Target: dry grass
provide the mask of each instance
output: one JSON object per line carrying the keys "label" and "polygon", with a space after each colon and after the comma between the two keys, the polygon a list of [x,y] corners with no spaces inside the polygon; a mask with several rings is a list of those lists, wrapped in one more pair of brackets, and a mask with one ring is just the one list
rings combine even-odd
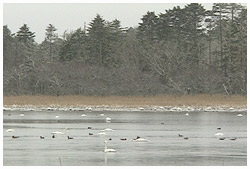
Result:
{"label": "dry grass", "polygon": [[33,106],[50,105],[71,106],[90,105],[95,106],[99,105],[118,106],[144,106],[148,105],[167,106],[180,106],[184,105],[193,106],[217,106],[221,105],[236,106],[247,106],[247,97],[245,96],[235,95],[230,97],[226,97],[223,95],[193,95],[195,96],[189,95],[180,96],[164,95],[158,96],[150,96],[146,97],[142,96],[107,96],[103,97],[99,96],[3,96],[3,104],[6,105],[35,105]]}

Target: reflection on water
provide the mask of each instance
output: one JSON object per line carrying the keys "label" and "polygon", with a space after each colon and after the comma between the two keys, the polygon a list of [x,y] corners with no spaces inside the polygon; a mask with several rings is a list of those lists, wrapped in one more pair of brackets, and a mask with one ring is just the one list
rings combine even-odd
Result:
{"label": "reflection on water", "polygon": [[[20,165],[25,166],[30,165],[57,166],[61,165],[66,166],[86,166],[119,165],[123,166],[144,165],[167,165],[171,166],[190,165],[224,165],[228,166],[233,165],[247,165],[247,116],[246,112],[242,112],[243,116],[239,118],[235,112],[189,112],[188,116],[183,112],[104,112],[105,116],[99,114],[101,112],[84,112],[85,116],[82,116],[83,112],[72,111],[70,112],[50,111],[36,112],[21,112],[5,111],[3,117],[3,161],[4,165]],[[104,153],[104,140],[107,140],[108,148],[116,149],[116,153]],[[130,141],[138,136],[150,140],[149,142],[136,142]],[[63,131],[66,127],[70,129],[64,134],[55,134],[55,138],[52,138],[51,132],[56,131]],[[215,133],[223,133],[224,140],[219,138]],[[111,123],[106,123],[106,117],[112,117]],[[14,129],[14,132],[6,132],[7,129]],[[12,135],[20,137],[13,140]],[[108,128],[112,129],[115,131],[103,130]],[[99,132],[103,132],[106,134],[98,135]],[[67,136],[74,138],[69,140]],[[41,135],[45,139],[40,139]],[[188,136],[188,140],[183,138]]]}

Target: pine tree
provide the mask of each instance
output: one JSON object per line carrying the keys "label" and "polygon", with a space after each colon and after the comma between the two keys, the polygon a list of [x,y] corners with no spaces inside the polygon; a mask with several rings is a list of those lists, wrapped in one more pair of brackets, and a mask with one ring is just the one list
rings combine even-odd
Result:
{"label": "pine tree", "polygon": [[34,41],[35,36],[35,32],[32,32],[30,31],[28,26],[26,25],[28,24],[24,24],[21,28],[20,26],[18,33],[17,31],[17,35],[16,35],[19,41],[25,43],[25,44],[29,43],[33,43]]}
{"label": "pine tree", "polygon": [[3,62],[4,60],[3,68],[6,69],[13,67],[13,61],[15,61],[14,54],[15,50],[14,50],[15,48],[13,44],[14,44],[15,40],[12,35],[10,30],[7,25],[4,25],[3,28]]}
{"label": "pine tree", "polygon": [[245,37],[241,35],[245,34],[246,36],[246,32],[241,32],[242,28],[246,28],[245,22],[239,18],[243,15],[240,15],[244,8],[240,5],[232,3],[231,3],[227,5],[229,20],[227,23],[224,36],[225,40],[223,47],[224,60],[223,61],[223,67],[224,75],[226,79],[228,87],[230,90],[231,94],[234,94],[236,90],[240,88],[239,86],[238,88],[239,83],[238,79],[240,79],[244,80],[243,76],[238,72],[242,72],[244,75],[243,71],[242,71],[245,67],[241,60],[247,55],[245,54],[240,53],[245,50],[246,52],[246,47],[243,51],[242,48],[243,44],[246,44]]}
{"label": "pine tree", "polygon": [[51,24],[49,24],[46,29],[45,38],[46,43],[48,43],[49,51],[49,55],[51,59],[52,56],[52,51],[53,45],[56,40],[58,37],[59,36],[55,33],[57,29]]}
{"label": "pine tree", "polygon": [[145,15],[141,18],[142,22],[143,23],[139,23],[138,32],[138,36],[142,41],[145,40],[152,42],[153,41],[158,39],[157,34],[157,28],[158,20],[158,16],[156,16],[154,12],[150,12],[148,11],[146,15]]}
{"label": "pine tree", "polygon": [[184,33],[185,31],[185,36],[187,40],[187,53],[192,60],[193,64],[194,62],[196,66],[197,65],[199,64],[199,55],[200,47],[199,42],[200,38],[204,31],[204,29],[202,26],[205,14],[205,10],[201,4],[196,3],[192,3],[185,6],[184,10],[185,14],[185,26],[183,27]]}
{"label": "pine tree", "polygon": [[120,47],[124,41],[125,35],[126,37],[126,32],[125,28],[122,28],[121,25],[120,21],[117,19],[114,20],[106,23],[107,30],[108,30],[106,38],[107,44],[106,49],[107,49],[109,54],[106,61],[109,65],[110,66],[118,66],[120,61],[119,60],[116,53],[120,51],[116,51],[120,49]]}
{"label": "pine tree", "polygon": [[85,31],[80,28],[77,29],[77,30],[68,35],[66,39],[64,40],[60,50],[60,60],[63,61],[70,61],[74,59],[80,59],[87,60],[87,56],[86,45],[87,38],[85,32]]}
{"label": "pine tree", "polygon": [[89,50],[89,54],[91,62],[96,62],[101,65],[105,65],[107,60],[108,60],[108,52],[109,50],[107,46],[109,45],[108,42],[107,38],[108,30],[106,26],[105,25],[105,21],[98,13],[97,15],[92,21],[89,25],[88,32],[89,41],[88,46]]}
{"label": "pine tree", "polygon": [[158,22],[157,25],[157,37],[159,37],[159,40],[163,40],[165,41],[170,39],[170,37],[171,39],[173,34],[171,28],[172,25],[170,25],[170,12],[166,10],[166,13],[161,13],[159,16]]}

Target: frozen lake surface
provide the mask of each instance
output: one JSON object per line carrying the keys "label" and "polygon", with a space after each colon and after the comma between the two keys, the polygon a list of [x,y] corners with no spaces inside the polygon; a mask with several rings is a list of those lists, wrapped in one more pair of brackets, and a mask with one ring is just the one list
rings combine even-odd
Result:
{"label": "frozen lake surface", "polygon": [[[102,112],[78,111],[41,111],[37,112],[33,111],[26,112],[16,111],[4,111],[3,118],[3,164],[6,166],[57,166],[61,165],[66,166],[101,166],[105,165],[116,166],[183,166],[224,166],[243,166],[247,165],[247,112],[240,112],[243,116],[239,117],[236,112],[189,112],[189,116],[184,112],[147,112],[143,111],[131,112],[110,112],[106,111]],[[104,141],[107,140],[108,148],[116,149],[116,153],[104,153]],[[56,135],[53,139],[51,132],[56,131],[63,131],[67,126],[70,130],[66,130],[66,135]],[[135,142],[130,140],[139,136],[149,140],[149,142]],[[105,131],[106,135],[98,135],[99,131],[109,127],[115,131]],[[223,133],[224,140],[220,140],[216,133]],[[107,116],[111,118],[111,122],[107,124],[106,119]],[[14,129],[14,132],[6,132],[7,129]],[[20,137],[13,140],[12,135]],[[39,139],[43,135],[46,139]],[[73,137],[70,141],[67,136]],[[119,140],[124,137],[128,140]],[[184,137],[178,137],[179,133]],[[236,137],[236,140],[229,140]],[[93,136],[88,134],[93,132]],[[188,136],[188,140],[183,138]]]}

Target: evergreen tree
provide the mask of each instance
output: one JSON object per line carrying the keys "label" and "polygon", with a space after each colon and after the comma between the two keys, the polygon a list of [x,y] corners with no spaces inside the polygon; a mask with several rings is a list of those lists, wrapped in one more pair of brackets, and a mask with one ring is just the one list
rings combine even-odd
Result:
{"label": "evergreen tree", "polygon": [[125,35],[126,37],[125,30],[125,29],[121,27],[120,21],[116,19],[114,20],[106,23],[106,26],[108,30],[106,39],[107,43],[106,49],[107,48],[109,54],[107,62],[109,63],[109,66],[118,66],[119,61],[120,63],[119,59],[115,53],[119,53],[120,46],[121,46],[124,41]]}
{"label": "evergreen tree", "polygon": [[109,32],[111,40],[115,43],[116,43],[120,40],[121,40],[124,35],[124,31],[125,31],[121,26],[121,24],[119,20],[117,19],[114,20],[107,25]]}
{"label": "evergreen tree", "polygon": [[184,9],[182,9],[179,6],[175,7],[171,10],[169,10],[170,23],[169,23],[171,27],[173,32],[173,36],[178,42],[179,45],[181,37],[183,37],[184,31],[183,33],[185,26],[186,22],[185,17],[186,17],[184,11],[185,13]]}
{"label": "evergreen tree", "polygon": [[83,30],[80,28],[77,29],[77,30],[73,32],[64,40],[60,50],[60,60],[63,61],[70,61],[74,59],[80,59],[87,60],[87,56],[86,45],[87,38],[85,32],[85,30]]}
{"label": "evergreen tree", "polygon": [[185,11],[178,6],[176,7],[175,7],[171,10],[167,11],[169,19],[169,23],[170,31],[168,32],[172,33],[169,35],[168,41],[172,41],[172,42],[174,46],[177,44],[177,56],[180,57],[187,51],[184,47],[187,39],[185,29],[186,24],[188,24],[185,19]]}
{"label": "evergreen tree", "polygon": [[206,33],[208,37],[208,41],[209,45],[208,43],[209,57],[209,64],[211,67],[212,61],[212,43],[213,39],[212,38],[214,33],[213,31],[215,27],[216,24],[215,21],[213,14],[213,11],[211,10],[207,10],[205,13],[205,19],[204,21],[206,25]]}
{"label": "evergreen tree", "polygon": [[12,38],[11,32],[8,28],[7,25],[4,25],[3,28],[3,52],[4,56],[8,57],[7,56],[9,51],[10,52],[9,46],[10,47],[11,45],[12,40],[13,42],[13,36]]}
{"label": "evergreen tree", "polygon": [[246,54],[241,54],[242,50],[242,45],[244,46],[242,42],[243,41],[245,41],[246,36],[241,36],[246,33],[241,32],[242,28],[246,30],[246,24],[245,26],[244,21],[239,18],[241,13],[243,10],[242,6],[237,4],[231,3],[227,4],[228,16],[229,20],[228,20],[226,25],[224,27],[227,29],[224,29],[224,38],[225,42],[223,44],[223,60],[222,64],[225,78],[225,84],[226,82],[230,93],[231,94],[232,94],[237,90],[239,82],[236,80],[240,78],[239,77],[243,80],[244,80],[243,76],[238,73],[241,72],[244,74],[242,70],[246,67],[242,63],[242,61]]}
{"label": "evergreen tree", "polygon": [[193,63],[199,64],[199,54],[200,48],[199,39],[204,31],[204,29],[202,26],[205,14],[205,10],[201,4],[195,3],[191,3],[184,7],[185,13],[185,25],[183,28],[185,32],[185,35],[187,39],[187,53],[190,58],[191,58]]}
{"label": "evergreen tree", "polygon": [[162,40],[166,41],[172,39],[174,35],[172,27],[173,27],[173,24],[171,20],[172,18],[171,14],[171,10],[166,10],[166,12],[165,13],[161,13],[158,17],[159,17],[157,25],[157,38],[158,36],[159,40]]}
{"label": "evergreen tree", "polygon": [[141,40],[145,40],[150,41],[150,42],[158,39],[157,34],[158,16],[156,16],[154,12],[150,12],[148,11],[146,15],[143,15],[142,19],[141,17],[142,23],[139,23],[138,32],[138,36]]}
{"label": "evergreen tree", "polygon": [[3,68],[6,69],[7,69],[13,66],[13,60],[14,62],[15,58],[13,58],[15,50],[14,50],[15,48],[13,44],[14,42],[15,44],[15,39],[13,37],[13,35],[12,35],[10,30],[7,25],[4,25],[3,28],[3,62],[4,60]]}
{"label": "evergreen tree", "polygon": [[109,59],[109,44],[107,36],[108,34],[108,30],[105,24],[105,20],[98,14],[97,15],[92,21],[89,25],[88,32],[89,41],[88,45],[89,51],[90,61],[95,63],[96,62],[101,65],[106,65]]}
{"label": "evergreen tree", "polygon": [[26,25],[28,24],[24,24],[21,28],[20,26],[18,33],[17,31],[17,35],[16,35],[20,43],[21,42],[22,42],[26,44],[29,43],[33,43],[34,41],[35,36],[35,32],[32,32],[30,31],[28,26]]}
{"label": "evergreen tree", "polygon": [[46,37],[45,35],[45,40],[48,45],[49,49],[49,55],[51,59],[52,53],[53,45],[56,40],[57,40],[58,36],[55,32],[57,29],[51,24],[49,24],[46,29],[46,34],[45,32]]}

